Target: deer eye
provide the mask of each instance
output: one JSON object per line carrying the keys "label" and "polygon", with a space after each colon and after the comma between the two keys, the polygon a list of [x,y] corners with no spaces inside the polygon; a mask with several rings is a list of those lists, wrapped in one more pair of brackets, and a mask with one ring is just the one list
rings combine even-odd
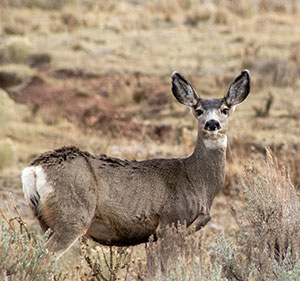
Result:
{"label": "deer eye", "polygon": [[198,116],[202,115],[204,111],[201,109],[196,109],[196,112]]}
{"label": "deer eye", "polygon": [[224,108],[220,111],[225,115],[228,115],[229,111],[229,109],[228,108]]}

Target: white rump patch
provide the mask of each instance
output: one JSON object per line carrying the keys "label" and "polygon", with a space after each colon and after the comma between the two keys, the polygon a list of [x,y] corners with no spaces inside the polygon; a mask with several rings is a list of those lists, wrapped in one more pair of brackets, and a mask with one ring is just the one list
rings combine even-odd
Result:
{"label": "white rump patch", "polygon": [[53,192],[53,188],[48,181],[47,178],[46,174],[44,170],[41,166],[37,166],[36,168],[35,166],[36,178],[36,186],[38,194],[40,195],[41,199],[46,198],[48,194]]}
{"label": "white rump patch", "polygon": [[36,199],[40,198],[41,200],[46,197],[49,193],[53,192],[53,190],[52,186],[48,183],[44,169],[40,166],[31,166],[24,169],[21,176],[22,180],[22,185],[25,199],[30,203],[31,199],[36,198]]}
{"label": "white rump patch", "polygon": [[25,199],[29,202],[30,202],[30,198],[34,198],[37,197],[36,186],[36,180],[35,167],[33,166],[32,166],[25,168],[22,172],[21,178],[22,180],[22,186],[24,194]]}
{"label": "white rump patch", "polygon": [[204,144],[205,145],[207,149],[215,149],[222,148],[226,149],[227,145],[227,136],[223,136],[225,137],[214,139],[205,139],[203,140]]}

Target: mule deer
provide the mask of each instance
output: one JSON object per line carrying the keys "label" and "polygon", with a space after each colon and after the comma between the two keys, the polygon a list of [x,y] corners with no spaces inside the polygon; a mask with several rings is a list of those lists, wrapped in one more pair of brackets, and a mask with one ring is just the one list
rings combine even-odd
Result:
{"label": "mule deer", "polygon": [[198,121],[198,136],[195,150],[189,158],[161,159],[154,159],[143,161],[129,161],[112,158],[103,155],[95,156],[74,147],[65,147],[42,154],[23,170],[22,175],[23,190],[26,199],[29,203],[43,230],[52,229],[52,234],[47,243],[48,249],[59,257],[80,237],[84,235],[104,245],[128,246],[146,242],[150,236],[159,237],[163,236],[164,229],[171,224],[185,223],[190,230],[196,231],[205,226],[210,219],[210,210],[213,200],[224,182],[228,119],[235,106],[245,100],[250,90],[250,73],[245,69],[234,81],[223,98],[215,99],[202,99],[183,76],[175,71],[172,76],[172,90],[175,97],[179,102],[189,107]]}

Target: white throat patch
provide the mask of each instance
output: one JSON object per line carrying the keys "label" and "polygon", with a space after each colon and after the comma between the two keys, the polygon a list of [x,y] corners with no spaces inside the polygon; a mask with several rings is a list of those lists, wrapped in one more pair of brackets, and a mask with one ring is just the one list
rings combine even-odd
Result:
{"label": "white throat patch", "polygon": [[221,148],[226,149],[227,145],[227,136],[224,136],[224,137],[216,139],[205,139],[203,140],[204,144],[207,149],[216,149]]}

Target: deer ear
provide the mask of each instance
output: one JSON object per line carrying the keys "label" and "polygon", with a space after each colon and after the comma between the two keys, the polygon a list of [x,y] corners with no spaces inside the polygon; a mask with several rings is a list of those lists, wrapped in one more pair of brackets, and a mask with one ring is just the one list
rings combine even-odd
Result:
{"label": "deer ear", "polygon": [[236,105],[244,101],[247,97],[250,91],[250,73],[247,69],[241,72],[241,73],[234,81],[230,86],[228,91],[224,98],[227,105],[231,107]]}
{"label": "deer ear", "polygon": [[173,72],[172,77],[172,90],[173,94],[178,101],[183,104],[190,107],[195,106],[197,103],[199,98],[196,93],[192,86],[190,84],[182,75],[177,72]]}

